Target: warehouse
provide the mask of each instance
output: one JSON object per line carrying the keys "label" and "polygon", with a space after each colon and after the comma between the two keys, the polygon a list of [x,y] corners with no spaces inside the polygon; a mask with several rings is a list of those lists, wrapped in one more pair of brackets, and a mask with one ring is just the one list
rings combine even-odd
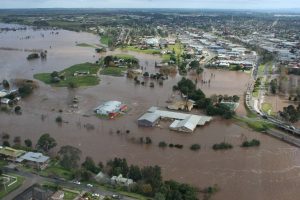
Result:
{"label": "warehouse", "polygon": [[152,127],[156,125],[160,117],[159,115],[152,113],[145,113],[145,114],[141,116],[138,120],[138,124],[139,126]]}

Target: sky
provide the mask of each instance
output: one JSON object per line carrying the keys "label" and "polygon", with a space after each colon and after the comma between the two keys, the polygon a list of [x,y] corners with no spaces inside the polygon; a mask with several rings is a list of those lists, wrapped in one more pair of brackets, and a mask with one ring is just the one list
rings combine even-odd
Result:
{"label": "sky", "polygon": [[0,0],[0,8],[201,8],[224,9],[281,9],[300,8],[300,0]]}

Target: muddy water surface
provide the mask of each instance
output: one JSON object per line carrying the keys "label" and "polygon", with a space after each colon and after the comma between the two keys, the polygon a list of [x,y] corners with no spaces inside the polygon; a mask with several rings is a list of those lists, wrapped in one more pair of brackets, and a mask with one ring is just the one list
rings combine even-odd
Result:
{"label": "muddy water surface", "polygon": [[[170,131],[166,128],[171,122],[162,122],[162,128],[141,128],[137,126],[137,118],[141,115],[151,106],[165,107],[168,99],[172,94],[172,87],[181,77],[169,78],[161,88],[157,83],[153,89],[148,86],[135,85],[132,80],[122,77],[101,76],[101,82],[98,86],[69,90],[65,88],[53,88],[42,83],[32,96],[22,100],[21,105],[24,113],[20,116],[0,112],[0,132],[7,132],[12,136],[20,136],[24,139],[32,138],[35,142],[42,133],[49,133],[56,138],[59,146],[68,144],[81,148],[83,156],[90,155],[97,161],[104,161],[116,156],[127,158],[130,163],[142,165],[152,165],[156,164],[162,167],[164,178],[169,179],[174,179],[201,187],[214,184],[218,184],[221,190],[213,199],[237,199],[250,200],[254,199],[263,200],[268,199],[283,200],[291,200],[298,199],[298,189],[300,185],[300,162],[299,157],[300,151],[296,148],[265,135],[247,130],[227,121],[216,118],[206,126],[198,128],[193,134],[183,134]],[[97,43],[99,39],[93,35],[60,30],[58,35],[40,38],[41,31],[17,31],[12,34],[6,33],[0,33],[0,46],[7,46],[13,48],[24,48],[24,41],[26,48],[41,48],[49,50],[47,61],[26,61],[27,52],[0,50],[0,77],[9,79],[18,78],[32,78],[34,73],[60,70],[73,64],[90,61],[95,61],[99,55],[94,55],[94,50],[90,48],[76,47],[74,42]],[[207,95],[216,94],[242,95],[249,79],[249,75],[242,73],[211,70],[205,70],[201,78],[207,80],[212,72],[216,75],[209,85],[203,85],[198,81],[198,85]],[[92,114],[93,108],[105,101],[114,99],[128,104],[130,109],[129,113],[114,120],[99,119]],[[147,65],[147,70],[155,72],[154,62],[160,60],[156,56],[127,52],[139,58],[143,66]],[[233,144],[235,149],[222,152],[213,152],[211,146],[224,140]],[[239,147],[243,140],[258,138],[262,144],[259,148],[243,149]],[[185,145],[182,150],[169,148],[161,149],[157,146],[160,141]],[[149,146],[138,144],[134,141],[147,136],[151,137],[154,144]],[[79,110],[72,110],[68,105],[75,95],[79,97]],[[55,123],[55,118],[60,115],[58,110],[63,109],[62,116],[65,122],[60,126]],[[189,151],[189,146],[195,143],[201,144],[202,149],[198,152]],[[35,37],[27,41],[16,39],[26,35],[34,35]],[[88,123],[93,124],[96,129],[88,131],[83,126]],[[9,43],[2,38],[11,38]],[[117,135],[116,131],[121,129],[121,133]],[[129,134],[124,133],[128,128]]]}

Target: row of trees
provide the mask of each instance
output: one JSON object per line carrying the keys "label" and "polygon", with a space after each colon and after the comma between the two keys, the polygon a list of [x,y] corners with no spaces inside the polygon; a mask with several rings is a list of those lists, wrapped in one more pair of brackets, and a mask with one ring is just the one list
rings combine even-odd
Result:
{"label": "row of trees", "polygon": [[[133,179],[136,183],[127,189],[131,192],[138,193],[154,198],[154,200],[196,200],[199,192],[207,194],[210,194],[210,189],[199,191],[195,188],[187,184],[179,183],[175,181],[164,181],[162,177],[160,166],[148,166],[140,167],[136,165],[129,165],[126,159],[122,158],[115,158],[107,161],[105,165],[100,161],[97,165],[91,157],[86,157],[83,163],[80,163],[81,154],[82,154],[81,150],[75,147],[69,145],[65,145],[60,148],[56,157],[61,167],[71,172],[73,176],[71,177],[83,181],[88,181],[101,171],[109,176],[117,176],[121,174],[127,178]],[[56,140],[48,134],[44,134],[38,139],[35,150],[47,153],[57,145]],[[31,140],[25,140],[25,144],[29,147],[33,147]],[[201,146],[196,144],[191,146],[191,149],[196,150]],[[3,134],[2,139],[9,140],[9,135],[7,134]]]}
{"label": "row of trees", "polygon": [[117,158],[108,161],[105,168],[108,175],[113,176],[117,176],[121,174],[126,177],[134,180],[137,184],[130,188],[131,191],[153,197],[157,200],[172,200],[176,199],[181,200],[197,200],[197,190],[189,185],[180,183],[173,181],[163,181],[161,173],[161,168],[158,166],[146,166],[141,168],[136,165],[128,165],[126,159]]}
{"label": "row of trees", "polygon": [[[177,85],[173,86],[173,90],[178,91],[179,91],[188,98],[196,102],[196,106],[200,109],[205,109],[207,114],[212,116],[217,115],[219,115],[227,119],[232,118],[234,114],[234,111],[233,111],[227,106],[223,104],[220,104],[220,102],[214,103],[211,98],[207,98],[201,89],[197,89],[195,84],[190,80],[183,77],[178,83]],[[231,98],[235,100],[236,101],[240,100],[235,96]]]}

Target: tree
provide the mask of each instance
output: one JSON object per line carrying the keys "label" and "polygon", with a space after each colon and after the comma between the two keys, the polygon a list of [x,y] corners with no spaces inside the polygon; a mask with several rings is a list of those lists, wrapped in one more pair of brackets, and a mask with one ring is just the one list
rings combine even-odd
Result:
{"label": "tree", "polygon": [[113,57],[111,56],[106,56],[104,59],[104,63],[106,66],[110,66],[111,64],[112,61],[113,63]]}
{"label": "tree", "polygon": [[5,140],[9,140],[10,136],[8,133],[2,133],[2,139]]}
{"label": "tree", "polygon": [[15,110],[15,114],[16,112],[17,114],[21,112],[21,107],[20,106],[16,106],[14,110]]}
{"label": "tree", "polygon": [[190,65],[191,69],[196,69],[200,68],[200,63],[196,60],[192,60],[194,61],[191,61]]}
{"label": "tree", "polygon": [[155,193],[154,200],[166,200],[165,196],[164,195],[164,194],[157,192],[159,193]]}
{"label": "tree", "polygon": [[141,171],[139,167],[135,165],[131,165],[129,169],[128,178],[135,180],[133,181],[138,181],[142,178]]}
{"label": "tree", "polygon": [[6,147],[10,147],[10,143],[7,141],[3,141],[3,146]]}
{"label": "tree", "polygon": [[23,97],[23,98],[30,95],[32,93],[33,89],[32,87],[28,85],[24,85],[24,86],[19,87],[18,91],[21,97]]}
{"label": "tree", "polygon": [[[277,90],[277,84],[278,86],[277,79],[273,79],[272,81],[271,79],[270,86],[271,92],[272,94],[276,94]],[[300,94],[300,89],[299,91],[299,96]],[[298,87],[297,90],[298,91]],[[296,93],[298,94],[298,92]]]}
{"label": "tree", "polygon": [[59,77],[59,73],[57,71],[53,71],[50,75],[52,78]]}
{"label": "tree", "polygon": [[15,145],[20,145],[21,143],[21,137],[20,136],[16,136],[13,141]]}
{"label": "tree", "polygon": [[148,184],[150,184],[153,188],[155,192],[160,186],[161,186],[162,182],[161,168],[158,166],[147,166],[143,168],[142,168],[141,172],[143,181]]}
{"label": "tree", "polygon": [[61,147],[58,153],[60,160],[60,164],[65,168],[70,170],[71,169],[76,169],[79,167],[79,163],[81,154],[81,152],[78,148],[68,145]]}
{"label": "tree", "polygon": [[32,141],[30,139],[26,139],[24,142],[26,146],[31,148],[32,146]]}
{"label": "tree", "polygon": [[46,133],[42,135],[39,139],[36,146],[38,147],[36,148],[43,150],[44,152],[48,152],[50,149],[54,148],[57,144],[54,138],[53,138],[47,133]]}
{"label": "tree", "polygon": [[108,170],[108,174],[111,176],[119,176],[117,175],[121,174],[125,177],[127,177],[127,176],[129,169],[126,159],[122,158],[124,159],[118,158],[114,158],[114,160],[109,160],[107,163]]}
{"label": "tree", "polygon": [[89,171],[94,173],[95,174],[99,173],[100,170],[99,167],[97,167],[95,163],[91,157],[86,157],[85,161],[82,163],[82,167]]}

